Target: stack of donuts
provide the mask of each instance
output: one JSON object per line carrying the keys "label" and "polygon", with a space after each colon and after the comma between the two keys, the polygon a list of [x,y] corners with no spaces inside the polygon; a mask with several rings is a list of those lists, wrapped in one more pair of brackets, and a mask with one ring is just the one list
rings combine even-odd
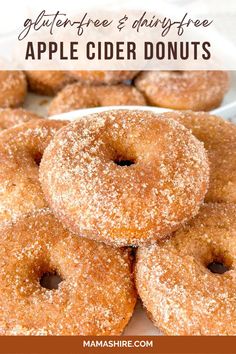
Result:
{"label": "stack of donuts", "polygon": [[[228,73],[222,72],[137,72],[121,71],[115,72],[51,71],[5,72],[0,73],[0,256],[0,335],[121,335],[132,316],[138,295],[152,322],[166,335],[236,335],[236,330],[236,240],[236,126],[206,112],[220,105],[229,85]],[[152,105],[174,109],[168,112],[159,114],[144,110],[115,109],[82,117],[72,122],[41,117],[22,107],[28,90],[52,97],[48,111],[51,115],[88,107],[134,105]],[[55,281],[50,286],[47,279],[53,276]]]}

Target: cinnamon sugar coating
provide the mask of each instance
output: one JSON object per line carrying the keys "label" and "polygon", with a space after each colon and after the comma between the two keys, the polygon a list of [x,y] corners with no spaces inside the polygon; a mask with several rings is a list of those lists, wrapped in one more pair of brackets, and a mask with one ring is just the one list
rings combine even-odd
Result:
{"label": "cinnamon sugar coating", "polygon": [[132,105],[146,105],[146,101],[144,97],[135,87],[122,84],[118,85],[114,85],[106,86],[105,85],[93,86],[83,85],[79,83],[75,83],[67,86],[61,91],[58,94],[51,102],[49,108],[49,115],[57,114],[67,112],[78,109],[83,108],[87,108],[105,106]]}
{"label": "cinnamon sugar coating", "polygon": [[122,70],[120,71],[70,71],[68,72],[70,76],[76,80],[80,81],[82,83],[87,83],[95,85],[98,84],[115,84],[120,83],[127,80],[131,80],[137,75],[138,71],[128,71]]}
{"label": "cinnamon sugar coating", "polygon": [[[145,307],[150,314],[154,324],[160,328],[166,335],[236,335],[236,267],[236,244],[235,240],[236,228],[236,204],[205,204],[197,216],[184,227],[176,232],[171,239],[146,247],[139,248],[137,254],[136,273],[135,273],[137,289]],[[227,270],[222,274],[214,273],[208,268],[213,262],[223,264]]]}
{"label": "cinnamon sugar coating", "polygon": [[223,71],[147,71],[140,74],[135,81],[136,86],[145,96],[150,104],[156,106],[165,107],[173,109],[200,111],[208,111],[219,106],[223,98],[229,87],[229,76],[227,72]]}
{"label": "cinnamon sugar coating", "polygon": [[[136,294],[132,278],[130,257],[128,249],[115,249],[103,244],[77,237],[66,230],[48,210],[44,210],[17,221],[16,224],[0,227],[1,236],[0,243],[0,264],[1,268],[0,279],[1,286],[0,297],[0,335],[120,335],[132,315],[136,300]],[[58,285],[58,289],[50,290],[40,285],[40,279],[47,272],[59,274],[62,280]]]}
{"label": "cinnamon sugar coating", "polygon": [[56,132],[67,123],[60,121],[50,121],[42,119],[25,123],[1,132],[0,139],[0,159],[1,163],[0,174],[0,223],[5,223],[14,220],[23,215],[30,213],[34,210],[45,207],[46,203],[44,197],[39,181],[38,172],[38,166],[44,150]]}
{"label": "cinnamon sugar coating", "polygon": [[27,89],[27,84],[24,73],[21,71],[0,71],[0,108],[8,108],[13,107],[11,108],[17,107],[23,104],[26,95]]}
{"label": "cinnamon sugar coating", "polygon": [[203,142],[206,150],[207,150],[210,167],[210,180],[208,192],[206,196],[206,202],[231,202],[236,203],[236,125],[216,116],[201,112],[196,113],[190,112],[169,112],[164,114],[166,117],[176,119],[179,123],[183,124],[186,128],[191,129],[192,133],[201,141]]}
{"label": "cinnamon sugar coating", "polygon": [[9,108],[5,108],[7,109],[0,109],[0,132],[3,130],[7,129],[19,124],[34,120],[43,119],[40,116],[30,111],[20,108],[13,109]]}
{"label": "cinnamon sugar coating", "polygon": [[58,92],[65,86],[70,83],[74,81],[70,76],[69,76],[67,71],[27,71],[25,72],[29,86],[29,89],[33,92],[44,95],[53,96]]}
{"label": "cinnamon sugar coating", "polygon": [[56,215],[68,229],[83,236],[117,246],[126,245],[136,245],[153,242],[157,239],[162,239],[196,214],[205,196],[208,184],[208,163],[203,145],[184,127],[172,119],[165,119],[150,112],[119,110],[113,110],[81,118],[60,130],[45,151],[40,166],[40,178],[46,199]]}

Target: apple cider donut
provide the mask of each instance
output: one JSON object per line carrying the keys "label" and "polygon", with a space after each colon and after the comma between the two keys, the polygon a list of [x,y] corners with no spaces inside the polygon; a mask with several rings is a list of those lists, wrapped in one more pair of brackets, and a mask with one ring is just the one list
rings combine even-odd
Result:
{"label": "apple cider donut", "polygon": [[135,81],[136,86],[145,96],[150,104],[156,106],[165,107],[173,109],[200,111],[208,111],[219,106],[229,86],[229,76],[227,72],[223,71],[151,71],[147,72],[142,72]]}
{"label": "apple cider donut", "polygon": [[197,216],[183,228],[179,229],[171,239],[146,247],[142,247],[138,250],[135,276],[138,292],[155,325],[168,335],[236,335],[236,237],[236,204],[216,204],[205,204]]}
{"label": "apple cider donut", "polygon": [[58,92],[65,86],[70,83],[74,81],[68,74],[67,71],[25,71],[26,75],[29,86],[29,89],[33,92],[44,95],[53,96]]}
{"label": "apple cider donut", "polygon": [[[0,335],[120,335],[124,329],[132,315],[136,300],[136,296],[132,276],[130,253],[127,249],[118,249],[93,241],[77,237],[66,230],[48,210],[44,210],[17,221],[15,224],[0,227],[1,234],[0,247],[1,282],[0,303],[1,312],[0,317]],[[57,286],[50,290],[43,280],[51,274],[58,276],[61,281]]]}
{"label": "apple cider donut", "polygon": [[106,85],[94,86],[86,86],[79,83],[75,83],[67,86],[61,91],[58,94],[51,102],[49,108],[49,113],[50,115],[62,113],[82,108],[88,108],[104,106],[132,105],[147,105],[144,97],[135,87],[122,84],[118,85],[104,86]]}
{"label": "apple cider donut", "polygon": [[24,73],[21,71],[0,71],[0,107],[3,108],[12,108],[20,106],[24,101],[26,95],[27,89],[27,84]]}
{"label": "apple cider donut", "polygon": [[21,108],[13,109],[9,108],[3,109],[0,108],[0,133],[3,129],[4,130],[19,124],[34,120],[43,119],[40,116],[30,111]]}
{"label": "apple cider donut", "polygon": [[225,120],[219,117],[202,112],[168,112],[163,114],[163,117],[175,119],[176,120],[192,131],[192,132],[199,140],[203,142],[208,153],[208,157],[210,165],[210,177],[209,188],[205,200],[208,202],[231,202],[236,203],[236,125]]}
{"label": "apple cider donut", "polygon": [[165,237],[197,213],[206,193],[208,182],[208,163],[203,145],[184,127],[172,119],[162,119],[158,115],[145,111],[113,110],[81,118],[60,130],[48,147],[45,151],[40,166],[40,178],[45,195],[48,202],[55,214],[70,230],[83,236],[117,246],[132,245],[136,246],[143,243],[152,242]]}
{"label": "apple cider donut", "polygon": [[126,71],[123,70],[119,71],[69,71],[69,73],[74,79],[80,81],[81,83],[94,84],[92,85],[101,84],[115,84],[123,82],[128,80],[132,80],[138,73],[138,71]]}
{"label": "apple cider donut", "polygon": [[67,123],[60,121],[51,121],[42,119],[25,123],[1,132],[0,139],[0,162],[1,166],[0,171],[0,223],[5,223],[16,219],[37,209],[47,206],[39,181],[38,174],[38,166],[44,150],[56,132]]}

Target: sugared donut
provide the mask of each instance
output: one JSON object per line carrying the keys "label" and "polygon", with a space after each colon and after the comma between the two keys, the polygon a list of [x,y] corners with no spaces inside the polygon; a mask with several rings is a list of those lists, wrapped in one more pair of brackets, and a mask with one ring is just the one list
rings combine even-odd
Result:
{"label": "sugared donut", "polygon": [[151,105],[170,108],[173,109],[200,111],[208,111],[219,106],[229,86],[229,76],[227,72],[223,71],[149,71],[147,72],[142,72],[135,81],[136,87],[144,94]]}
{"label": "sugared donut", "polygon": [[38,178],[38,166],[44,150],[56,132],[67,123],[60,121],[50,121],[42,119],[25,123],[1,132],[0,139],[0,217],[0,223],[9,222],[40,208],[47,206]]}
{"label": "sugared donut", "polygon": [[[124,249],[116,249],[103,244],[77,237],[65,230],[49,211],[42,211],[9,226],[1,227],[0,254],[1,273],[0,278],[1,285],[0,298],[0,335],[117,335],[121,334],[132,315],[136,300],[136,294],[133,283],[129,251]],[[62,280],[59,284],[57,289],[50,290],[42,286],[42,279],[45,274],[58,274]]]}
{"label": "sugared donut", "polygon": [[7,129],[16,125],[32,120],[42,119],[40,116],[30,111],[20,108],[14,109],[9,108],[5,109],[0,109],[0,132],[3,130]]}
{"label": "sugared donut", "polygon": [[206,201],[217,202],[236,202],[236,125],[226,121],[219,117],[205,113],[181,112],[170,112],[164,113],[164,117],[172,118],[176,120],[187,128],[192,130],[192,132],[199,140],[203,142],[208,153],[208,157],[210,165],[210,180],[208,192],[206,196]]}
{"label": "sugared donut", "polygon": [[26,75],[29,86],[29,89],[33,92],[44,95],[52,96],[56,94],[58,92],[65,86],[70,83],[74,81],[68,74],[66,71],[25,71]]}
{"label": "sugared donut", "polygon": [[26,94],[27,89],[27,85],[24,73],[21,71],[0,71],[0,108],[4,108],[17,107],[21,105],[24,101]]}
{"label": "sugared donut", "polygon": [[197,213],[206,193],[208,182],[208,163],[203,145],[185,128],[174,120],[161,118],[157,115],[150,112],[126,110],[114,110],[88,116],[78,120],[61,129],[45,151],[40,166],[40,178],[46,198],[58,218],[71,230],[83,236],[117,246],[126,245],[137,245],[163,238]]}
{"label": "sugared donut", "polygon": [[137,75],[138,71],[126,71],[122,70],[120,71],[69,71],[70,76],[79,81],[83,83],[87,83],[95,85],[98,84],[115,84],[120,83],[124,81],[131,80]]}
{"label": "sugared donut", "polygon": [[204,205],[197,217],[184,227],[176,232],[170,240],[139,249],[137,254],[136,275],[136,284],[141,298],[155,325],[168,335],[236,335],[236,237],[236,204],[216,204]]}
{"label": "sugared donut", "polygon": [[50,115],[62,113],[67,112],[78,109],[83,108],[106,106],[131,105],[146,105],[146,101],[142,94],[133,86],[123,85],[122,84],[118,85],[104,86],[106,85],[94,86],[87,86],[77,83],[66,86],[62,91],[61,90],[58,94],[51,102],[49,109],[49,113]]}

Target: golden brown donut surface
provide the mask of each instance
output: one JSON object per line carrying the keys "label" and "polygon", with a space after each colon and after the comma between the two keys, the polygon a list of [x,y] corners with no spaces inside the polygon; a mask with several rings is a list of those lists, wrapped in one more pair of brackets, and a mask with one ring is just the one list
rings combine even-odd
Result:
{"label": "golden brown donut surface", "polygon": [[201,141],[203,142],[208,153],[208,157],[210,165],[210,180],[208,192],[206,196],[206,201],[217,202],[236,202],[236,125],[226,121],[219,117],[201,112],[196,113],[190,112],[166,112],[164,116],[175,119],[189,129],[191,129],[193,134]]}
{"label": "golden brown donut surface", "polygon": [[29,89],[33,92],[44,95],[52,96],[56,94],[58,92],[65,86],[70,83],[74,80],[68,75],[67,71],[25,71],[26,75],[29,86]]}
{"label": "golden brown donut surface", "polygon": [[114,110],[81,118],[61,130],[56,136],[45,151],[40,166],[40,178],[46,198],[57,217],[71,230],[84,236],[118,246],[123,245],[137,245],[163,238],[197,213],[205,195],[208,183],[208,163],[203,145],[185,128],[174,120],[161,118],[157,115],[150,112],[126,110]]}
{"label": "golden brown donut surface", "polygon": [[26,94],[27,89],[27,85],[24,73],[21,71],[0,71],[0,108],[8,108],[12,107],[12,108],[20,106],[24,101]]}
{"label": "golden brown donut surface", "polygon": [[43,119],[40,116],[30,111],[20,108],[15,109],[7,108],[5,109],[0,109],[0,132],[3,130],[7,129],[16,125],[27,122],[31,120]]}
{"label": "golden brown donut surface", "polygon": [[75,79],[83,83],[87,83],[95,85],[98,84],[115,84],[120,83],[127,80],[131,80],[137,75],[138,71],[126,71],[122,70],[120,71],[69,71],[68,73]]}
{"label": "golden brown donut surface", "polygon": [[83,108],[106,106],[131,105],[146,105],[146,101],[144,97],[135,87],[126,85],[113,85],[107,86],[103,85],[97,86],[87,86],[76,83],[67,86],[61,91],[58,94],[51,102],[49,108],[49,113],[50,115],[62,113],[67,112],[78,109]]}
{"label": "golden brown donut surface", "polygon": [[41,188],[38,177],[38,165],[44,150],[56,132],[67,123],[60,121],[36,120],[19,125],[1,132],[0,139],[0,192],[0,223],[8,222],[29,213],[33,210],[45,207],[46,203]]}
{"label": "golden brown donut surface", "polygon": [[172,239],[147,247],[143,247],[138,250],[135,278],[139,294],[154,323],[166,334],[171,335],[236,335],[236,267],[236,204],[215,204],[207,204],[202,207],[197,217],[184,227],[176,232]]}
{"label": "golden brown donut surface", "polygon": [[[131,271],[131,264],[129,251],[124,249],[116,249],[94,241],[79,238],[65,230],[49,211],[42,211],[19,221],[17,223],[0,228],[1,232],[0,249],[1,281],[0,304],[0,335],[118,335],[122,333],[132,314],[136,300],[136,296]],[[62,280],[59,284],[57,289],[50,290],[42,286],[40,281],[44,274],[58,274]]]}
{"label": "golden brown donut surface", "polygon": [[136,87],[144,94],[151,105],[170,108],[173,109],[200,111],[208,111],[219,106],[229,86],[229,76],[227,72],[223,71],[149,71],[147,72],[142,72],[135,81]]}

